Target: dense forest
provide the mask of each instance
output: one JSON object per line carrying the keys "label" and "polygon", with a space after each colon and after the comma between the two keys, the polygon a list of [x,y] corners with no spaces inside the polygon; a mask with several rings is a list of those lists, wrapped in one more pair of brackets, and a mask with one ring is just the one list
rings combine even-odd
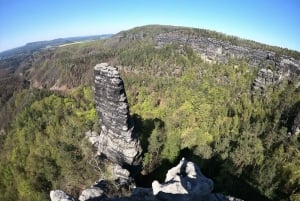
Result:
{"label": "dense forest", "polygon": [[[153,43],[153,35],[168,31],[170,27],[150,26],[123,32],[111,38],[39,51],[19,62],[15,71],[7,71],[13,79],[1,86],[1,108],[0,121],[2,131],[0,137],[0,200],[10,201],[15,200],[30,201],[49,200],[49,190],[54,189],[61,189],[73,195],[77,195],[84,188],[100,178],[109,177],[104,164],[100,164],[102,171],[95,171],[93,164],[94,158],[92,146],[86,141],[85,132],[92,130],[99,130],[93,95],[93,68],[97,63],[108,62],[118,67],[124,81],[131,114],[144,151],[142,166],[143,175],[147,175],[149,180],[157,179],[161,180],[167,169],[177,162],[183,156],[199,164],[204,174],[215,181],[215,191],[247,200],[287,200],[296,201],[300,199],[300,141],[298,135],[290,133],[295,120],[300,111],[300,100],[299,75],[291,74],[288,78],[269,85],[265,89],[253,90],[251,86],[260,68],[268,68],[274,70],[274,66],[266,65],[254,67],[249,67],[245,58],[232,58],[228,63],[206,63],[192,47],[173,43],[157,49]],[[260,44],[252,41],[247,41],[209,31],[197,30],[197,34],[207,35],[220,40],[234,40],[236,44],[252,46],[299,58],[300,53]],[[9,61],[1,60],[1,71]],[[20,79],[29,80],[30,86],[25,85]]]}

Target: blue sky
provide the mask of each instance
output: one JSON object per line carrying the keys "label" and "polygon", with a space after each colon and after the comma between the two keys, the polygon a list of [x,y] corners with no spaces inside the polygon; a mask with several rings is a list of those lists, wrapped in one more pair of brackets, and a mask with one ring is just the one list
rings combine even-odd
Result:
{"label": "blue sky", "polygon": [[53,39],[63,37],[115,33],[138,26],[149,24],[157,24],[176,25],[209,29],[244,38],[300,51],[300,0],[194,0],[94,0],[0,0],[0,51],[23,45],[28,42]]}

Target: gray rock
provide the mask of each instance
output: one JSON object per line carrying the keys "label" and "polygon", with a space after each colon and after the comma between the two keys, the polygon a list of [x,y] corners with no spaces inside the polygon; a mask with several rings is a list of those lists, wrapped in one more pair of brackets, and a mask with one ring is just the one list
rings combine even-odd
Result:
{"label": "gray rock", "polygon": [[235,44],[234,40],[230,42],[228,41],[224,41],[213,38],[209,38],[204,35],[202,36],[190,34],[188,32],[181,30],[171,30],[173,31],[166,32],[159,34],[155,37],[156,48],[162,48],[170,44],[175,43],[182,47],[186,45],[190,46],[204,61],[211,63],[227,63],[231,59],[246,59],[249,66],[264,67],[265,63],[271,64],[278,69],[285,70],[290,70],[295,73],[299,75],[300,73],[300,61],[290,57],[284,56],[276,56],[275,52],[268,51],[254,48],[245,45],[241,45]]}
{"label": "gray rock", "polygon": [[72,197],[68,195],[64,192],[60,190],[54,190],[50,192],[50,195],[51,201],[74,201],[76,200]]}
{"label": "gray rock", "polygon": [[123,82],[116,68],[110,66],[106,63],[102,63],[95,66],[94,70],[95,82],[95,99],[96,107],[99,117],[99,121],[101,128],[101,132],[99,136],[93,136],[93,142],[98,145],[98,153],[99,155],[103,154],[110,160],[122,166],[126,164],[131,165],[137,165],[142,151],[139,142],[134,133],[134,125],[129,113],[129,108]]}
{"label": "gray rock", "polygon": [[103,198],[103,193],[104,193],[102,189],[98,187],[92,186],[94,187],[91,187],[82,191],[81,195],[79,197],[79,201],[84,201],[100,199],[102,196]]}
{"label": "gray rock", "polygon": [[157,180],[152,183],[153,194],[159,198],[167,200],[173,200],[171,201],[179,200],[183,201],[202,200],[200,199],[206,200],[210,195],[213,189],[213,181],[202,174],[198,166],[191,162],[187,161],[183,158],[177,166],[169,170],[166,176],[165,182],[161,185]]}
{"label": "gray rock", "polygon": [[87,131],[85,134],[86,138],[87,137],[91,144],[95,146],[96,147],[100,146],[99,145],[100,136],[97,132],[93,131]]}
{"label": "gray rock", "polygon": [[260,69],[258,73],[256,78],[253,83],[252,86],[253,89],[256,90],[260,89],[263,90],[268,86],[272,84],[277,83],[279,80],[279,76],[276,75],[272,70],[263,68],[261,69]]}
{"label": "gray rock", "polygon": [[116,164],[113,169],[113,172],[115,176],[117,181],[122,185],[127,184],[132,180],[130,177],[130,172],[126,169],[122,168],[120,165]]}

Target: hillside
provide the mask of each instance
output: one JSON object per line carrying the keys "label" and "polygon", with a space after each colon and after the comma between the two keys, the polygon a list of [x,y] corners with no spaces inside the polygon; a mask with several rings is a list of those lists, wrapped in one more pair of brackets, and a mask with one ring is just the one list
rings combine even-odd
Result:
{"label": "hillside", "polygon": [[0,60],[7,59],[14,57],[21,56],[28,56],[32,54],[37,51],[39,51],[45,48],[52,48],[67,44],[69,44],[81,42],[85,42],[102,39],[107,38],[108,38],[113,34],[104,34],[106,35],[86,36],[76,37],[62,38],[46,41],[42,41],[27,43],[26,45],[8,50],[1,52],[0,53]]}
{"label": "hillside", "polygon": [[78,193],[97,178],[110,177],[104,164],[98,164],[102,171],[94,171],[93,149],[85,143],[84,136],[85,131],[99,129],[93,95],[93,68],[97,63],[106,62],[117,67],[124,81],[131,113],[144,151],[142,172],[144,176],[137,180],[137,185],[148,185],[154,179],[161,181],[167,170],[179,161],[183,156],[199,165],[205,174],[214,180],[216,191],[235,196],[247,200],[298,200],[300,195],[300,173],[298,169],[300,160],[299,124],[300,102],[300,52],[275,47],[211,31],[191,28],[155,25],[151,25],[120,32],[110,38],[46,49],[41,49],[25,57],[21,55],[0,60],[0,87],[1,101],[0,126],[1,130],[0,143],[1,149],[0,180],[0,200],[47,200],[50,189],[61,189],[77,197]]}

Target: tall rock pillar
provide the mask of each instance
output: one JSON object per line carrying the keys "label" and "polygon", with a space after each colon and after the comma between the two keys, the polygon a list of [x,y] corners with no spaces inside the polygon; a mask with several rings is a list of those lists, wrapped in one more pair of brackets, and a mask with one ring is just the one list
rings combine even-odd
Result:
{"label": "tall rock pillar", "polygon": [[101,132],[97,139],[98,155],[104,154],[109,160],[122,166],[125,165],[137,165],[139,162],[139,158],[141,154],[141,148],[138,140],[134,132],[134,125],[129,113],[129,108],[123,82],[116,68],[110,66],[106,63],[96,64],[94,68],[95,96],[95,103],[99,118],[99,123],[101,127]]}

